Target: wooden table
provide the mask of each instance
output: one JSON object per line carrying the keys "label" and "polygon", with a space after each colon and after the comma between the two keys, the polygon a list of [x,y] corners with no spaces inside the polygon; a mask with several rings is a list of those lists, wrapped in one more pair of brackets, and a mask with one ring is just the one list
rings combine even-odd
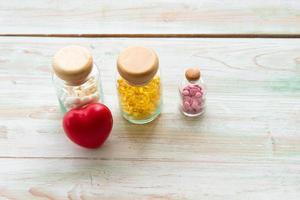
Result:
{"label": "wooden table", "polygon": [[[0,0],[0,195],[0,199],[18,200],[23,199],[68,199],[73,200],[86,199],[132,199],[143,200],[174,199],[178,200],[193,199],[224,199],[228,200],[243,199],[300,199],[300,2],[296,0],[286,1],[265,0],[261,1],[218,1],[204,0],[174,1],[146,0],[102,1],[57,0],[47,1],[32,0],[28,1]],[[95,62],[101,67],[105,103],[111,108],[114,116],[114,127],[111,135],[103,147],[97,150],[86,150],[75,145],[66,138],[61,127],[62,119],[51,78],[51,58],[59,48],[70,44],[76,44],[88,47],[94,55]],[[152,123],[145,125],[131,125],[121,117],[118,109],[114,79],[115,61],[120,51],[130,45],[141,45],[153,48],[157,51],[160,58],[163,79],[164,107],[161,116]],[[193,66],[200,66],[208,88],[208,103],[205,115],[199,119],[189,119],[182,116],[177,109],[177,86],[184,69]]]}

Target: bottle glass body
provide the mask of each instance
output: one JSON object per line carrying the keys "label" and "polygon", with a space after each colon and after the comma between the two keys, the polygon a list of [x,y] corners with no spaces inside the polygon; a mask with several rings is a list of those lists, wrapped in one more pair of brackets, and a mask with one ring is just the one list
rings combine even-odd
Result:
{"label": "bottle glass body", "polygon": [[160,114],[161,110],[161,83],[159,69],[156,74],[150,81],[143,85],[133,85],[123,78],[117,73],[116,84],[119,100],[119,104],[120,110],[124,118],[133,123],[138,124],[144,124],[149,122],[153,120]]}
{"label": "bottle glass body", "polygon": [[81,107],[90,103],[98,102],[98,101],[102,102],[103,101],[102,96],[101,81],[99,68],[94,64],[91,72],[85,80],[85,81],[79,84],[73,85],[75,84],[70,84],[61,79],[54,73],[52,75],[53,82],[55,86],[57,95],[61,110],[64,113],[72,109]]}
{"label": "bottle glass body", "polygon": [[185,115],[190,117],[194,117],[202,115],[204,113],[206,105],[206,88],[204,82],[202,78],[198,79],[200,80],[193,81],[189,81],[185,79],[184,80],[179,86],[179,91],[180,99],[179,108],[181,112]]}

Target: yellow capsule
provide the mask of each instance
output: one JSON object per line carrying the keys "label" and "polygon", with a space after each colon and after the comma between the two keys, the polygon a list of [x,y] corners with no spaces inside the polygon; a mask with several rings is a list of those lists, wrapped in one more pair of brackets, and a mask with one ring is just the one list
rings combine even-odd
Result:
{"label": "yellow capsule", "polygon": [[118,85],[118,89],[121,108],[125,113],[135,119],[141,119],[146,118],[150,116],[155,113],[157,109],[160,104],[160,81],[159,77],[155,77],[154,79],[150,81],[147,85],[143,86],[133,86],[128,84],[124,79],[120,79],[117,81]]}

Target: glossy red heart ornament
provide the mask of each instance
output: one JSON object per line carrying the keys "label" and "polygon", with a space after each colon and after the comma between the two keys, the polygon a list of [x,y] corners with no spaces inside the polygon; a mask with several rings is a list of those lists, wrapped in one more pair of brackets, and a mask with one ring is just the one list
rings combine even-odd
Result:
{"label": "glossy red heart ornament", "polygon": [[74,109],[66,113],[63,119],[63,127],[66,134],[73,142],[83,147],[88,148],[97,148],[101,146],[105,141],[108,137],[111,131],[113,123],[113,120],[111,112],[106,106],[100,103],[94,103],[85,107]]}

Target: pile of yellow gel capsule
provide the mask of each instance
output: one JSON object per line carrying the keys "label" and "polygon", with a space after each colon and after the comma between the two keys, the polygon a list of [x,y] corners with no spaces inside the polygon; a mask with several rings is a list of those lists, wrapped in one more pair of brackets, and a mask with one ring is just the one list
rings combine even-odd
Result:
{"label": "pile of yellow gel capsule", "polygon": [[146,119],[155,113],[160,105],[160,79],[157,75],[147,85],[141,86],[133,86],[129,84],[123,79],[118,79],[118,91],[120,98],[122,109],[124,113],[133,119],[139,120],[142,119]]}

